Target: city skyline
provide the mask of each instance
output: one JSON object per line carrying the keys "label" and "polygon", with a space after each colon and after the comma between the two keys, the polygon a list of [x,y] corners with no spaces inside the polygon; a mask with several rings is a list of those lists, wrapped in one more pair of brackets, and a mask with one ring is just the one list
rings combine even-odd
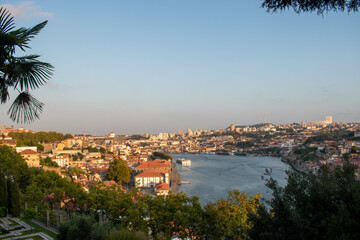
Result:
{"label": "city skyline", "polygon": [[[98,134],[94,134],[91,130],[85,129],[81,132],[59,132],[65,134],[69,133],[75,135],[80,135],[103,136],[108,136],[112,137],[124,135],[137,135],[137,134],[145,136],[149,135],[173,134],[178,135],[182,135],[195,136],[195,132],[200,133],[204,131],[234,131],[238,132],[239,129],[245,129],[253,127],[258,127],[263,125],[266,126],[276,126],[280,125],[287,126],[294,124],[298,124],[301,126],[320,126],[331,125],[331,123],[349,124],[349,123],[333,121],[332,116],[325,116],[323,120],[319,120],[307,122],[302,121],[300,122],[276,123],[266,122],[260,122],[248,124],[236,124],[232,123],[222,127],[218,128],[200,128],[202,127],[194,128],[190,128],[178,129],[174,131],[145,132],[127,133],[121,132],[117,132],[113,130],[105,133]],[[29,130],[34,132],[39,131],[57,131],[51,128],[46,130],[42,129],[32,129],[24,127],[24,125],[18,124],[7,125],[0,123],[2,127],[6,128],[10,128],[14,130],[19,129],[20,131]],[[358,122],[354,122],[355,124],[360,123]]]}
{"label": "city skyline", "polygon": [[266,114],[266,121],[276,124],[308,122],[322,120],[325,116],[332,115],[335,122],[360,122],[360,107],[354,103],[360,101],[357,91],[360,86],[360,45],[360,17],[358,13],[330,13],[319,16],[315,14],[295,14],[291,10],[280,13],[270,14],[260,7],[260,1],[182,1],[139,1],[135,2],[87,1],[85,9],[83,3],[66,1],[56,2],[42,1],[11,1],[3,3],[14,15],[16,27],[29,27],[48,19],[48,24],[30,44],[33,49],[26,53],[39,53],[42,61],[55,65],[55,74],[46,86],[33,92],[34,96],[46,104],[39,120],[27,125],[13,123],[6,114],[10,104],[0,105],[1,124],[19,126],[34,130],[55,131],[67,133],[82,133],[85,129],[90,135],[105,135],[112,131],[121,134],[176,132],[180,129],[222,129],[232,124],[243,125],[262,123]]}

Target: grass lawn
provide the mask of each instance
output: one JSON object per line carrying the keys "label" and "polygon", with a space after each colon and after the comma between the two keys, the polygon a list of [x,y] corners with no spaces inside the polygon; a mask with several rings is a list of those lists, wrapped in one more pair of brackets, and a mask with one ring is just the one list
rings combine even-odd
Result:
{"label": "grass lawn", "polygon": [[[34,228],[33,230],[24,232],[24,233],[29,234],[38,232],[42,232],[46,234],[55,239],[56,239],[56,234],[55,234],[52,232],[36,224],[29,220],[23,219],[25,218],[21,218],[19,219],[28,224]],[[37,239],[35,238],[33,237],[33,239]],[[38,238],[41,239],[43,238]]]}

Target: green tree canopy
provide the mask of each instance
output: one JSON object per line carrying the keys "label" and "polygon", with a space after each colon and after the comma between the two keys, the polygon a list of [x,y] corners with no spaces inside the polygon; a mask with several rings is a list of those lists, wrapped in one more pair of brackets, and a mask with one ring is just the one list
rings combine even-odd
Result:
{"label": "green tree canopy", "polygon": [[35,118],[39,118],[41,112],[44,104],[31,95],[28,91],[36,89],[45,84],[48,79],[50,79],[54,69],[52,65],[48,63],[39,61],[38,59],[41,55],[32,54],[19,57],[16,53],[17,49],[24,51],[30,48],[29,44],[30,40],[36,36],[46,25],[48,21],[45,21],[31,28],[21,28],[15,29],[14,20],[10,13],[5,8],[1,7],[0,10],[0,103],[3,104],[7,102],[10,98],[9,89],[17,90],[19,94],[12,104],[8,112],[10,119],[17,122],[26,123],[32,122]]}
{"label": "green tree canopy", "polygon": [[214,204],[209,202],[205,207],[205,218],[204,225],[202,229],[204,239],[219,239],[223,240],[228,239],[236,239],[240,240],[245,239],[249,239],[249,230],[253,227],[253,223],[249,219],[250,215],[256,214],[261,205],[260,200],[261,196],[258,192],[254,197],[250,197],[245,194],[237,190],[229,192],[227,199],[220,199]]}
{"label": "green tree canopy", "polygon": [[161,159],[172,160],[172,157],[169,155],[162,152],[153,152],[152,157],[151,155],[152,159]]}
{"label": "green tree canopy", "polygon": [[7,183],[7,179],[6,179],[4,174],[2,172],[0,167],[0,217],[5,217],[7,212],[8,204],[8,196]]}
{"label": "green tree canopy", "polygon": [[20,190],[17,183],[9,178],[7,181],[8,201],[8,211],[13,217],[17,217],[20,216]]}
{"label": "green tree canopy", "polygon": [[[31,184],[27,187],[24,195],[23,196],[23,201],[28,203],[28,206],[31,207],[38,206],[40,211],[44,211],[48,209],[54,209],[58,208],[62,204],[67,205],[77,206],[77,208],[82,208],[86,199],[86,194],[79,184],[73,183],[75,182],[70,182],[64,178],[61,178],[56,172],[52,171],[44,171],[40,169],[31,175]],[[69,213],[76,209],[72,209],[64,208]]]}
{"label": "green tree canopy", "polygon": [[92,232],[92,231],[96,230],[100,230],[94,226],[97,224],[94,217],[85,215],[75,215],[68,221],[62,222],[59,227],[58,230],[59,230],[59,234],[57,235],[57,239],[62,240],[82,240],[87,239],[92,240],[96,239],[99,240],[105,240],[106,232],[105,232],[101,235],[96,238],[91,237],[96,233]]}
{"label": "green tree canopy", "polygon": [[73,138],[74,137],[70,134],[64,134],[51,131],[49,132],[41,132],[33,133],[29,132],[27,133],[23,133],[13,132],[9,133],[9,136],[21,142],[21,144],[25,145],[26,146],[35,146],[39,144],[37,143],[48,143],[52,142],[61,141],[69,138]]}
{"label": "green tree canopy", "polygon": [[334,170],[323,167],[318,175],[300,173],[293,171],[288,172],[288,178],[286,186],[282,187],[272,178],[267,179],[267,185],[273,192],[273,198],[268,202],[271,208],[270,212],[263,208],[260,210],[251,235],[255,239],[324,239],[360,239],[360,185],[356,180],[353,166],[346,164],[342,168],[338,167]]}
{"label": "green tree canopy", "polygon": [[13,179],[20,187],[23,191],[29,182],[29,169],[26,162],[25,161],[18,153],[8,146],[0,145],[0,168],[4,175],[8,177]]}
{"label": "green tree canopy", "polygon": [[130,167],[126,164],[126,162],[120,159],[116,159],[110,164],[107,175],[109,179],[120,183],[123,182],[129,182],[131,177],[132,171]]}

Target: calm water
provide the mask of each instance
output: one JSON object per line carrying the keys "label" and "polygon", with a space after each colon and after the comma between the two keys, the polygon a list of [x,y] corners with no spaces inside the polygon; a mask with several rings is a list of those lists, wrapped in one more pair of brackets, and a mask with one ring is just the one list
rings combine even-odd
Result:
{"label": "calm water", "polygon": [[200,154],[196,155],[188,154],[172,154],[174,161],[179,158],[189,158],[192,162],[192,166],[184,166],[177,164],[178,171],[182,181],[189,181],[192,183],[179,185],[179,190],[184,192],[191,196],[195,195],[199,197],[200,201],[203,205],[209,202],[216,202],[218,199],[227,197],[227,192],[236,189],[246,193],[252,196],[258,192],[260,192],[264,198],[271,198],[271,193],[266,187],[263,180],[261,180],[261,176],[265,173],[265,169],[272,169],[272,176],[283,186],[286,182],[286,176],[285,172],[290,166],[280,161],[280,158],[270,157],[255,157],[215,155]]}

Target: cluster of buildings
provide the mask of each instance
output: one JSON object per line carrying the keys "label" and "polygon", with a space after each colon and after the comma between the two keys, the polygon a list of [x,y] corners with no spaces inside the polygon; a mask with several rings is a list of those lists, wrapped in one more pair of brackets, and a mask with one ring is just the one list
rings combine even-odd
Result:
{"label": "cluster of buildings", "polygon": [[[133,171],[132,186],[145,189],[153,189],[156,194],[169,194],[172,177],[177,172],[172,169],[172,162],[165,160],[151,160],[152,153],[159,152],[171,154],[182,153],[205,154],[266,155],[282,157],[294,167],[300,171],[316,172],[322,164],[332,167],[343,164],[345,157],[351,163],[358,168],[357,172],[360,177],[360,157],[359,153],[360,145],[360,123],[335,123],[329,115],[324,121],[297,124],[297,123],[275,125],[266,123],[249,126],[236,126],[232,123],[228,128],[215,130],[187,129],[185,133],[181,130],[176,133],[161,133],[152,135],[146,134],[137,137],[123,135],[119,136],[113,132],[105,136],[76,136],[58,142],[44,143],[44,152],[39,152],[37,148],[32,146],[17,147],[16,139],[9,138],[8,133],[13,131],[22,132],[34,132],[22,128],[16,129],[12,127],[8,128],[2,125],[0,143],[13,147],[22,155],[30,167],[41,167],[41,159],[47,159],[57,163],[58,167],[68,171],[57,171],[64,177],[69,177],[75,182],[79,182],[87,192],[91,185],[107,181],[107,173],[109,166],[114,159],[123,159]],[[331,136],[340,135],[333,140],[320,138],[315,141],[307,142],[315,136]],[[300,152],[307,152],[307,148],[311,150],[309,155],[301,155]],[[76,168],[82,171],[71,171]],[[106,182],[110,185],[116,182]]]}

